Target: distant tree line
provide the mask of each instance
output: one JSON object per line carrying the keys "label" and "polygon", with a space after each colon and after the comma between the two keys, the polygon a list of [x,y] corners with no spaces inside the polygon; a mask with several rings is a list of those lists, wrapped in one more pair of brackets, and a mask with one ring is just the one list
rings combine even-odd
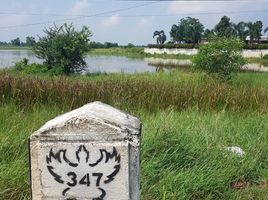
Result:
{"label": "distant tree line", "polygon": [[[263,22],[259,20],[255,22],[246,22],[242,21],[236,24],[236,23],[231,22],[230,18],[226,16],[223,16],[213,29],[205,29],[203,24],[198,19],[190,17],[182,18],[177,24],[173,24],[171,28],[170,33],[171,41],[168,43],[179,44],[191,44],[194,46],[202,41],[208,41],[216,37],[224,37],[228,38],[233,37],[238,37],[241,41],[246,41],[250,44],[257,43],[258,45],[261,41],[262,32],[268,32],[268,27],[263,29]],[[160,42],[161,37],[166,37],[164,32],[162,31],[161,35],[156,33],[161,33],[155,30],[154,37],[158,35],[157,40],[157,44],[162,44],[165,42]]]}
{"label": "distant tree line", "polygon": [[126,45],[120,45],[117,43],[106,42],[104,43],[92,41],[90,43],[90,48],[100,48],[98,49],[105,48],[113,48],[120,47],[127,48],[131,48],[135,47],[135,45],[131,43],[129,43]]}
{"label": "distant tree line", "polygon": [[33,46],[37,43],[36,42],[35,38],[31,36],[27,36],[25,42],[21,41],[19,37],[16,38],[11,40],[10,42],[6,42],[0,41],[0,45],[5,46]]}
{"label": "distant tree line", "polygon": [[[16,38],[11,40],[10,42],[4,42],[0,41],[0,45],[3,46],[28,46],[33,47],[37,42],[34,37],[30,36],[27,36],[25,42],[21,41],[19,37]],[[118,43],[106,42],[103,43],[99,42],[92,41],[89,43],[89,47],[93,49],[96,48],[110,48],[121,47],[125,47],[130,48],[135,47],[135,45],[131,43],[126,44],[128,45],[123,46],[119,46],[119,44]]]}
{"label": "distant tree line", "polygon": [[93,48],[108,48],[119,47],[118,43],[104,42],[106,43],[96,42],[92,41],[91,43],[90,41],[90,47]]}

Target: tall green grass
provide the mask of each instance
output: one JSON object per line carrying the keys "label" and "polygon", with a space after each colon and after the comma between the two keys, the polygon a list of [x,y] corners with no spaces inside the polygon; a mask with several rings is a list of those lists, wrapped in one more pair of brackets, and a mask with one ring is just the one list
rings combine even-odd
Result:
{"label": "tall green grass", "polygon": [[[223,112],[212,112],[204,114],[193,111],[181,112],[170,111],[160,112],[153,116],[149,115],[143,117],[144,125],[142,152],[142,183],[143,199],[210,199],[266,199],[268,194],[265,183],[268,177],[267,169],[268,165],[268,161],[266,154],[268,148],[265,141],[268,139],[267,130],[267,115],[258,115],[255,113],[248,115],[234,114]],[[229,153],[224,149],[228,146],[239,146],[246,152],[245,157],[241,158]],[[244,186],[240,188],[234,186],[239,182]]]}
{"label": "tall green grass", "polygon": [[[141,155],[141,181],[142,199],[147,200],[214,199],[228,199],[232,200],[243,199],[265,199],[268,195],[266,183],[268,176],[268,160],[266,154],[268,150],[267,142],[268,138],[268,114],[262,115],[256,113],[246,114],[240,114],[228,112],[212,112],[204,113],[191,110],[183,112],[177,112],[172,109],[152,113],[142,110],[135,110],[129,111],[140,117],[143,124]],[[67,110],[62,110],[61,106],[46,105],[24,110],[13,103],[8,103],[0,106],[0,199],[7,200],[28,200],[30,197],[28,157],[28,136],[48,120]],[[244,157],[240,158],[224,149],[228,146],[240,146],[246,153]],[[234,187],[235,183],[243,183],[241,188]]]}
{"label": "tall green grass", "polygon": [[166,109],[170,107],[178,111],[185,110],[192,108],[205,111],[218,110],[226,110],[238,112],[253,111],[264,113],[268,111],[268,90],[265,88],[247,85],[237,84],[230,84],[221,82],[201,74],[188,73],[179,73],[167,74],[163,73],[152,75],[146,74],[138,76],[134,75],[116,75],[104,76],[100,79],[97,77],[85,77],[80,79],[63,77],[59,78],[55,78],[47,77],[48,78],[14,74],[0,73],[0,102],[9,102],[11,99],[21,106],[32,106],[37,104],[58,105],[71,109],[78,107],[86,103],[98,100],[127,110],[134,109],[144,109],[150,112],[157,110]]}
{"label": "tall green grass", "polygon": [[[92,101],[99,100],[131,113],[140,117],[143,124],[141,156],[141,181],[142,199],[146,200],[209,199],[239,199],[264,199],[268,197],[267,187],[268,171],[267,147],[268,133],[268,89],[266,85],[267,75],[256,73],[241,73],[230,83],[224,83],[199,73],[187,73],[183,72],[129,75],[121,74],[65,77],[33,76],[1,72],[0,77],[0,193],[0,199],[19,200],[26,200],[30,198],[28,167],[28,136],[50,119],[60,114]],[[240,146],[246,153],[244,157],[240,158],[226,151],[227,146]]]}

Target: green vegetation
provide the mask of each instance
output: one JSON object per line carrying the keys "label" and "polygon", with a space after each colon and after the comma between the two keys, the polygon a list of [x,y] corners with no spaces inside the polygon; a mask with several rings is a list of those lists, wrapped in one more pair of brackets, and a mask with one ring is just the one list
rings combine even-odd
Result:
{"label": "green vegetation", "polygon": [[153,39],[154,37],[158,37],[156,38],[157,44],[164,44],[167,38],[163,30],[159,31],[155,31],[153,35]]}
{"label": "green vegetation", "polygon": [[188,18],[182,18],[178,24],[179,25],[174,24],[171,29],[170,34],[171,37],[173,42],[178,43],[184,42],[188,43],[192,43],[192,47],[193,46],[201,41],[202,34],[204,31],[204,27],[203,25],[198,19],[190,17],[186,17]]}
{"label": "green vegetation", "polygon": [[44,33],[47,34],[43,37],[39,38],[39,40],[34,47],[34,52],[37,57],[44,60],[44,65],[48,70],[55,74],[64,74],[68,75],[77,72],[81,72],[86,67],[86,63],[84,60],[84,54],[90,50],[89,39],[92,34],[88,28],[84,26],[81,31],[76,31],[72,24],[70,25],[65,24],[59,27],[58,28],[55,24],[53,28],[45,29]]}
{"label": "green vegetation", "polygon": [[[216,80],[204,74],[184,72],[127,75],[121,74],[112,74],[60,77],[25,75],[1,71],[0,76],[0,161],[0,199],[29,200],[28,151],[28,136],[48,120],[60,114],[92,101],[99,100],[131,113],[140,117],[143,124],[142,147],[142,199],[150,200],[191,199],[249,199],[267,199],[268,160],[266,154],[268,150],[267,142],[268,106],[268,75],[259,73],[241,73],[228,84]],[[246,153],[245,157],[239,158],[224,149],[229,146],[240,146]]]}
{"label": "green vegetation", "polygon": [[[245,48],[254,49],[254,48],[261,49],[267,47],[259,44],[266,43],[267,45],[267,41],[261,39],[262,33],[268,32],[268,26],[263,30],[263,22],[259,20],[255,22],[247,22],[241,21],[237,23],[232,22],[230,18],[226,16],[223,16],[213,29],[205,29],[203,24],[198,19],[190,17],[182,18],[178,23],[171,26],[170,32],[170,36],[171,40],[166,44],[170,46],[166,48],[184,48],[179,45],[176,47],[177,44],[191,44],[191,48],[195,47],[196,44],[200,44],[202,42],[208,42],[213,39],[221,37],[228,38],[238,38],[249,45]],[[160,35],[157,39],[157,44],[159,48],[163,48],[165,40],[161,40],[160,32],[156,31],[154,35]],[[166,39],[166,35],[162,34],[165,37],[162,37]],[[169,44],[174,44],[175,46],[171,47],[173,46]],[[151,43],[149,46],[153,46]],[[163,33],[165,31],[160,31]]]}
{"label": "green vegetation", "polygon": [[265,54],[263,57],[263,59],[268,60],[268,54]]}
{"label": "green vegetation", "polygon": [[233,74],[241,70],[242,67],[245,63],[245,61],[241,54],[243,46],[243,44],[240,40],[236,38],[232,39],[219,38],[214,41],[212,41],[204,46],[200,47],[198,53],[193,58],[193,68],[197,70],[203,70],[209,74],[216,75],[224,80],[229,80]]}
{"label": "green vegetation", "polygon": [[[13,69],[0,72],[0,199],[18,200],[28,200],[30,196],[28,154],[28,136],[45,123],[49,119],[93,101],[101,101],[108,104],[140,117],[143,124],[141,159],[142,164],[141,181],[142,199],[147,200],[208,199],[215,200],[228,199],[232,200],[247,199],[266,199],[268,195],[267,189],[268,173],[267,145],[268,117],[268,74],[239,72],[244,61],[239,52],[244,45],[237,39],[221,39],[200,47],[199,54],[194,57],[194,68],[203,70],[209,74],[216,74],[224,80],[229,79],[233,73],[238,72],[237,76],[227,83],[201,72],[181,71],[167,73],[119,74],[95,74],[81,75],[73,73],[82,70],[85,64],[83,56],[89,49],[89,43],[90,31],[84,27],[79,33],[71,26],[64,25],[46,30],[46,36],[40,39],[36,44],[35,51],[39,57],[45,59],[45,64],[29,64],[27,59],[18,62]],[[113,44],[105,43],[107,49],[95,49],[90,53],[94,54],[117,55],[142,58],[153,55],[145,54],[143,48],[137,48],[130,44],[123,48],[112,48]],[[230,146],[240,146],[246,153],[244,157],[239,157],[225,149]],[[165,58],[191,58],[189,55],[154,55]],[[188,40],[195,44],[201,37],[192,35]],[[33,38],[28,37],[28,43],[34,43]],[[100,45],[98,42],[90,45]],[[265,55],[261,60],[267,60]]]}
{"label": "green vegetation", "polygon": [[114,105],[125,110],[134,109],[142,109],[150,112],[167,109],[171,107],[176,111],[180,111],[194,108],[201,111],[212,111],[227,110],[235,112],[244,112],[249,111],[263,113],[268,110],[268,93],[266,93],[266,88],[246,85],[233,83],[232,85],[220,82],[203,74],[177,72],[169,74],[161,73],[152,75],[148,74],[128,75],[102,75],[76,76],[68,78],[64,77],[57,78],[38,76],[16,75],[1,73],[0,80],[0,101],[3,102],[15,101],[19,106],[29,107],[40,104],[57,105],[62,107],[65,105],[69,108],[75,108],[92,101],[99,100],[106,103]]}
{"label": "green vegetation", "polygon": [[107,55],[124,56],[131,57],[135,58],[135,57],[139,58],[146,57],[146,54],[144,52],[144,48],[130,47],[132,48],[122,48],[118,47],[120,48],[109,48],[91,49],[92,50],[88,53],[90,54],[97,55]]}
{"label": "green vegetation", "polygon": [[245,44],[243,48],[246,49],[254,49],[252,50],[257,49],[268,49],[268,44]]}

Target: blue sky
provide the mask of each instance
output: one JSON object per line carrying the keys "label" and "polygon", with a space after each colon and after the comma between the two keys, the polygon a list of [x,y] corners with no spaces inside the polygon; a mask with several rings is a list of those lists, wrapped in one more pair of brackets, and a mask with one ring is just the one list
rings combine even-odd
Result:
{"label": "blue sky", "polygon": [[[262,20],[264,23],[264,27],[268,27],[268,0],[220,1],[126,1],[104,0],[10,0],[0,0],[0,41],[9,41],[19,36],[23,41],[27,35],[33,36],[42,35],[44,27],[52,26],[54,20],[64,20],[60,22],[56,22],[58,25],[63,23],[65,19],[80,18],[75,20],[67,20],[68,23],[72,22],[76,28],[80,28],[84,25],[89,26],[93,33],[91,40],[102,42],[108,41],[123,44],[132,43],[140,45],[156,42],[152,37],[154,30],[164,30],[169,38],[169,32],[172,25],[178,22],[181,18],[189,16],[199,18],[206,28],[213,28],[223,15],[229,16],[233,22]],[[99,14],[94,17],[89,17],[89,15]],[[140,5],[144,5],[136,8],[129,8]]]}

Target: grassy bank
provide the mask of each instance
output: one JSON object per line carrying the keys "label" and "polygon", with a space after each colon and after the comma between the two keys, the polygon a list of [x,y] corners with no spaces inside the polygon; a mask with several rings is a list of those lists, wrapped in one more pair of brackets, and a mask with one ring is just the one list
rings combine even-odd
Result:
{"label": "grassy bank", "polygon": [[[133,109],[143,109],[149,112],[166,109],[171,107],[178,111],[194,108],[203,111],[213,111],[226,110],[238,112],[245,112],[254,111],[265,114],[268,110],[268,93],[267,86],[262,86],[258,78],[258,73],[255,74],[255,85],[250,84],[254,79],[250,77],[245,78],[248,73],[242,74],[232,84],[224,83],[209,77],[203,74],[182,72],[178,72],[171,73],[144,74],[128,75],[121,74],[107,75],[98,75],[66,77],[49,77],[23,75],[4,73],[0,73],[0,102],[8,102],[13,99],[19,106],[32,106],[37,104],[58,105],[65,106],[69,109],[78,107],[88,102],[98,100],[126,110]],[[262,79],[267,80],[267,76]]]}
{"label": "grassy bank", "polygon": [[[142,165],[141,177],[142,199],[146,200],[211,199],[264,199],[268,196],[266,182],[268,175],[267,167],[268,163],[266,152],[268,151],[267,142],[268,137],[267,133],[268,115],[259,115],[255,113],[245,115],[226,112],[214,112],[202,113],[191,110],[179,112],[170,109],[165,111],[158,111],[152,114],[142,110],[133,110],[134,113],[140,117],[143,123],[143,129],[141,155]],[[0,161],[0,199],[19,200],[29,200],[28,154],[27,143],[29,135],[48,120],[65,111],[59,106],[51,106],[45,105],[36,107],[30,110],[21,109],[14,102],[0,106]],[[240,146],[246,153],[246,157],[240,158],[227,152],[224,148],[235,145]]]}
{"label": "grassy bank", "polygon": [[[143,125],[141,157],[142,164],[141,179],[142,200],[214,199],[266,199],[268,195],[267,189],[268,171],[268,160],[266,154],[268,150],[267,142],[268,136],[268,75],[260,73],[240,73],[231,83],[224,83],[199,73],[183,72],[127,75],[123,74],[93,74],[86,76],[54,77],[41,75],[25,75],[1,71],[0,78],[0,199],[19,200],[29,200],[28,151],[27,143],[29,135],[39,128],[48,120],[58,115],[89,102],[98,100],[116,107],[140,117]],[[247,153],[241,158],[226,151],[227,146],[239,146]]]}

